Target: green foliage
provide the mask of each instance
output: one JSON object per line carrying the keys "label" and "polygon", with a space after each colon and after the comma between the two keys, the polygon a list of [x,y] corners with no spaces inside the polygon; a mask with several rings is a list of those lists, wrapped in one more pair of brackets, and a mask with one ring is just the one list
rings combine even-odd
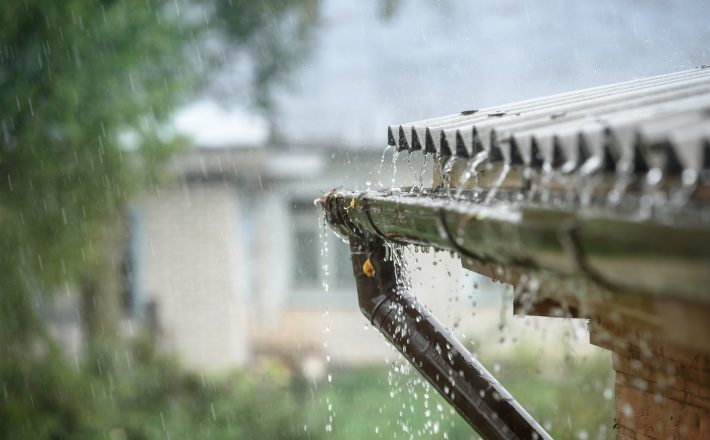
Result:
{"label": "green foliage", "polygon": [[[315,2],[238,2],[230,0],[9,0],[0,2],[0,438],[104,438],[113,431],[128,438],[153,438],[163,431],[163,425],[188,432],[216,432],[215,436],[258,437],[274,428],[288,432],[284,424],[294,406],[285,404],[265,416],[266,403],[254,405],[256,390],[264,385],[241,375],[207,388],[194,386],[195,379],[151,356],[140,366],[119,368],[117,358],[128,349],[112,335],[91,343],[74,365],[58,353],[40,315],[41,304],[58,291],[86,290],[82,320],[89,340],[116,330],[107,321],[118,319],[118,309],[107,306],[103,314],[88,318],[91,305],[117,303],[116,273],[121,259],[122,217],[127,201],[159,175],[162,162],[185,144],[182,140],[165,134],[164,123],[176,107],[206,88],[216,64],[246,54],[247,72],[253,71],[254,96],[268,96],[268,86],[289,68],[289,60],[281,55],[291,46],[303,47],[307,27],[313,23]],[[282,29],[284,21],[307,12],[310,21],[301,20],[300,39]],[[215,400],[215,419],[202,431],[196,425],[208,400]],[[250,432],[256,416],[270,419],[267,431]],[[231,399],[243,413],[230,414],[226,404],[218,399]],[[282,393],[284,383],[265,390]],[[258,98],[256,104],[264,106],[269,99]],[[266,61],[249,60],[250,53]],[[229,55],[217,60],[216,52]]]}
{"label": "green foliage", "polygon": [[[580,432],[584,431],[589,438],[613,438],[614,402],[610,398],[614,385],[614,376],[609,356],[592,357],[575,361],[568,360],[553,364],[546,362],[537,354],[523,349],[517,351],[513,356],[499,360],[502,369],[496,375],[516,399],[546,428],[553,438],[578,438]],[[487,365],[495,364],[488,360]]]}
{"label": "green foliage", "polygon": [[[208,43],[221,42],[219,53],[250,54],[244,62],[252,64],[256,101],[264,106],[268,100],[268,85],[275,81],[296,57],[317,17],[317,2],[279,1],[258,2],[226,0],[201,1],[145,0],[75,0],[59,2],[46,0],[12,0],[0,3],[0,195],[0,285],[12,291],[44,291],[92,271],[92,259],[96,258],[95,245],[100,236],[95,230],[119,213],[133,193],[146,182],[147,170],[173,149],[178,140],[159,135],[161,125],[174,109],[210,81],[207,75],[215,66],[216,56]],[[130,145],[120,141],[129,134],[136,140]],[[17,321],[13,335],[22,327]]]}
{"label": "green foliage", "polygon": [[[381,438],[385,439],[402,438],[444,438],[444,433],[451,439],[474,439],[478,437],[461,417],[410,367],[401,365],[394,369],[377,368],[341,370],[334,373],[332,387],[322,387],[310,404],[308,424],[312,433],[322,433],[330,415],[327,406],[332,404],[334,417],[333,432],[338,439]],[[511,393],[540,423],[545,425],[553,438],[578,438],[581,431],[585,431],[589,438],[613,438],[613,400],[609,400],[604,390],[613,388],[613,373],[608,357],[593,358],[577,363],[564,363],[555,366],[531,352],[521,349],[507,357],[482,359],[486,366],[500,365],[500,371],[493,373]]]}
{"label": "green foliage", "polygon": [[[261,0],[257,2],[250,0],[220,0],[214,2],[214,10],[213,19],[218,27],[225,30],[223,36],[233,54],[251,66],[248,91],[251,99],[261,108],[268,108],[272,106],[270,91],[270,84],[283,82],[293,66],[298,65],[308,52],[319,17],[320,0]],[[225,91],[227,96],[233,96],[234,92],[229,90],[235,86],[231,82]]]}
{"label": "green foliage", "polygon": [[[161,3],[134,0],[104,1],[75,0],[67,2],[30,1],[3,2],[0,8],[0,41],[4,42],[0,63],[0,96],[2,135],[0,147],[0,174],[3,184],[0,194],[0,269],[3,294],[13,296],[3,315],[11,318],[13,309],[22,309],[29,296],[50,291],[56,286],[92,272],[97,252],[99,228],[112,216],[118,215],[131,194],[145,181],[143,167],[135,165],[151,160],[173,142],[155,142],[155,129],[183,94],[179,91],[196,78],[180,72],[180,66],[188,63],[183,48],[188,30],[174,17],[160,13]],[[138,133],[139,146],[131,152],[120,145],[119,136],[128,131]],[[31,331],[30,320],[22,319],[13,324],[9,336],[18,341],[19,332]],[[158,24],[155,15],[163,16]]]}
{"label": "green foliage", "polygon": [[258,366],[258,375],[251,371],[235,372],[223,377],[211,378],[182,371],[174,361],[154,356],[148,344],[130,349],[107,352],[92,363],[69,368],[57,352],[15,358],[10,362],[0,362],[2,380],[0,398],[0,436],[4,439],[86,439],[103,438],[137,440],[159,438],[239,439],[270,438],[298,439],[304,436],[301,425],[303,414],[291,385],[290,371],[279,362],[267,361]]}
{"label": "green foliage", "polygon": [[[468,438],[473,432],[462,418],[453,412],[443,398],[419,376],[417,372],[407,365],[398,365],[397,370],[381,368],[347,369],[334,372],[332,387],[323,387],[310,404],[308,421],[309,431],[318,434],[324,432],[333,415],[332,428],[334,437],[340,439],[351,439],[374,438],[392,439],[397,438],[408,439],[412,435],[416,438],[443,438],[444,431],[452,438]],[[332,412],[327,409],[332,404]]]}

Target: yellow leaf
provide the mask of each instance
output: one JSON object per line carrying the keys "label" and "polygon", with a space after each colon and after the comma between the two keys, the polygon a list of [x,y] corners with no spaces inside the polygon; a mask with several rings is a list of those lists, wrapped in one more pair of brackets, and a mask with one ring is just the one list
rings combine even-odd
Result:
{"label": "yellow leaf", "polygon": [[366,276],[370,278],[374,277],[375,273],[375,269],[371,262],[369,258],[363,263],[362,270],[363,272]]}

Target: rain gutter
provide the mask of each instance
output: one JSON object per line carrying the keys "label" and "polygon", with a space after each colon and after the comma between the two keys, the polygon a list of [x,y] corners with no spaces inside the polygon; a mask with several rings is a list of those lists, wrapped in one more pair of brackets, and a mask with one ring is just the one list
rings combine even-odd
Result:
{"label": "rain gutter", "polygon": [[392,252],[399,252],[396,248],[388,247],[379,229],[370,219],[370,214],[365,214],[365,225],[349,216],[356,210],[356,203],[348,205],[353,212],[346,211],[344,202],[347,197],[343,194],[330,193],[319,200],[331,225],[349,240],[360,309],[373,326],[379,330],[484,439],[547,439],[551,438],[512,396],[455,337],[450,330],[435,317],[409,292],[397,288],[397,276]]}

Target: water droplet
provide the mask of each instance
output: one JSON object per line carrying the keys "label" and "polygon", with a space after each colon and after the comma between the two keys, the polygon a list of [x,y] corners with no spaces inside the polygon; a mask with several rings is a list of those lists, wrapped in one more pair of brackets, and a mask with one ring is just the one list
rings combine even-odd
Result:
{"label": "water droplet", "polygon": [[628,403],[623,403],[621,407],[622,414],[626,417],[630,417],[633,413],[633,411],[632,406]]}
{"label": "water droplet", "polygon": [[603,393],[603,397],[607,400],[611,400],[613,396],[613,391],[612,389],[607,387],[607,388],[604,389]]}

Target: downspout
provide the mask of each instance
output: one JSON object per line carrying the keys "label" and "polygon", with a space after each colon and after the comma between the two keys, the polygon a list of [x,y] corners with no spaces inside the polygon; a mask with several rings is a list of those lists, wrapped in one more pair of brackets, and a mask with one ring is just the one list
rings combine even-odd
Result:
{"label": "downspout", "polygon": [[367,318],[441,394],[477,432],[484,439],[547,439],[551,438],[511,395],[471,354],[442,323],[432,316],[425,306],[418,302],[411,292],[398,291],[393,259],[386,256],[387,248],[381,238],[349,236],[360,310]]}

